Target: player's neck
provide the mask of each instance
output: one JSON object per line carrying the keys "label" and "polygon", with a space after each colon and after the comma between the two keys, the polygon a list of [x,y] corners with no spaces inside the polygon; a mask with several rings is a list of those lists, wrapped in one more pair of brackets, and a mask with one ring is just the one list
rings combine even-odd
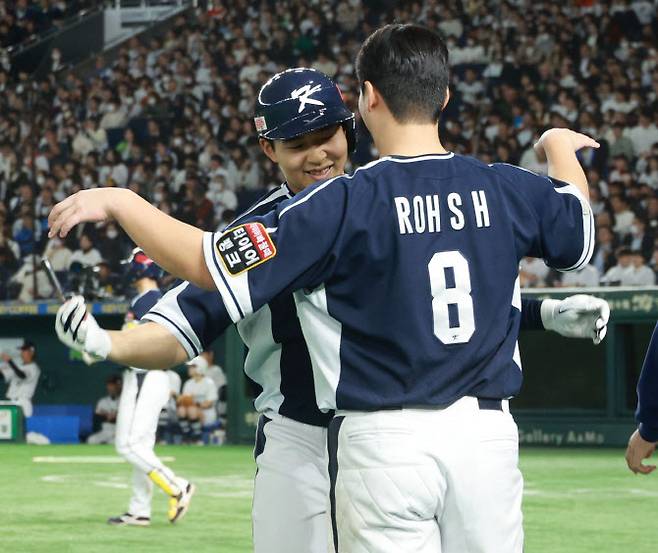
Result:
{"label": "player's neck", "polygon": [[396,123],[385,127],[379,132],[373,134],[376,147],[381,157],[392,155],[407,156],[417,156],[427,154],[444,154],[448,152],[442,145],[438,135],[438,130],[436,125],[420,124],[398,124]]}

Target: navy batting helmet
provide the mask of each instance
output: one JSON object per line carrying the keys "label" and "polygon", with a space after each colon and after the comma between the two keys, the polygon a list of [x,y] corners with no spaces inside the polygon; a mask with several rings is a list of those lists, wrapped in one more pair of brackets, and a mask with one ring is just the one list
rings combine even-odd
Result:
{"label": "navy batting helmet", "polygon": [[349,151],[353,151],[355,146],[355,120],[354,115],[345,104],[341,93],[337,86],[328,76],[317,70],[308,68],[294,68],[276,74],[265,83],[259,92],[254,120],[257,132],[260,137],[271,140],[288,140],[336,124],[341,124],[346,132]]}
{"label": "navy batting helmet", "polygon": [[127,284],[135,282],[143,278],[150,278],[156,280],[160,279],[163,275],[163,270],[138,247],[132,250],[131,257],[121,262],[127,266],[124,278]]}

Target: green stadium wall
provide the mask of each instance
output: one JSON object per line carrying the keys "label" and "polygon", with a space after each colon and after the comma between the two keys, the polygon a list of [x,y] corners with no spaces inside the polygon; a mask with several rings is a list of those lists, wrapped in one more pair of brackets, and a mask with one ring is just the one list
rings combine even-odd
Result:
{"label": "green stadium wall", "polygon": [[[524,374],[524,382],[520,395],[512,401],[512,409],[518,422],[522,444],[564,446],[592,445],[623,446],[634,426],[635,386],[650,337],[658,316],[658,286],[646,289],[596,288],[587,292],[606,298],[611,304],[612,314],[607,336],[603,344],[595,347],[590,341],[563,338],[553,333],[538,331],[523,332],[519,338]],[[35,403],[61,404],[68,403],[94,403],[105,393],[104,381],[108,375],[124,370],[120,366],[105,362],[88,367],[72,352],[59,343],[53,329],[57,303],[42,302],[33,304],[0,304],[0,338],[18,337],[32,339],[37,345],[42,376],[35,398]],[[213,344],[218,363],[224,367],[228,381],[228,436],[232,443],[252,442],[257,417],[253,410],[251,389],[242,371],[245,349],[235,329],[231,328]],[[120,329],[127,305],[123,303],[94,303],[91,308],[102,327]],[[563,298],[577,291],[564,289],[546,289],[523,294],[527,297],[546,298]],[[184,366],[178,370],[185,379]]]}

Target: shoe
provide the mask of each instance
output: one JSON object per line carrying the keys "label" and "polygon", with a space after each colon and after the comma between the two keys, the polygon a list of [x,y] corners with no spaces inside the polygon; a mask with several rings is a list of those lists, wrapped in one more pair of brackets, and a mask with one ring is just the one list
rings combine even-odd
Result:
{"label": "shoe", "polygon": [[168,518],[171,523],[174,523],[181,519],[186,513],[191,502],[192,497],[196,490],[195,486],[188,482],[183,491],[176,497],[171,497],[169,501]]}
{"label": "shoe", "polygon": [[150,526],[150,517],[141,517],[135,516],[129,513],[125,513],[116,517],[112,517],[107,520],[108,524],[118,526],[124,525],[129,526]]}

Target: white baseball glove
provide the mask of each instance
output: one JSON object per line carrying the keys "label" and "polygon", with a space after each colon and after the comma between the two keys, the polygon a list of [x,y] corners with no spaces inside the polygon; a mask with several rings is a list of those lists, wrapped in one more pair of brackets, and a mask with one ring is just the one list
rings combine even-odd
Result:
{"label": "white baseball glove", "polygon": [[541,316],[544,327],[548,330],[552,330],[565,337],[582,338],[591,338],[595,344],[599,344],[605,337],[610,313],[610,309],[607,301],[590,295],[579,294],[560,300],[547,299],[541,303]]}
{"label": "white baseball glove", "polygon": [[75,350],[83,353],[83,360],[88,364],[106,359],[111,350],[111,340],[108,332],[99,327],[94,317],[87,311],[83,296],[75,296],[60,307],[56,316],[55,329],[58,337],[62,343]]}

